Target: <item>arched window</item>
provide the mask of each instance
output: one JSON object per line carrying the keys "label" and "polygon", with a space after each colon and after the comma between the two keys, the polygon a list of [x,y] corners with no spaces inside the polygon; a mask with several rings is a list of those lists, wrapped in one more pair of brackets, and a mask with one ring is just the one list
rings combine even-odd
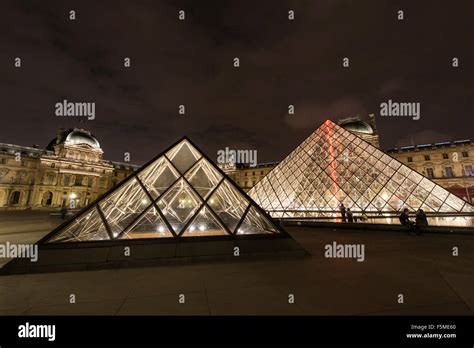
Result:
{"label": "arched window", "polygon": [[10,205],[18,205],[20,202],[20,195],[21,195],[20,191],[13,191],[10,197]]}
{"label": "arched window", "polygon": [[42,201],[42,205],[45,206],[50,206],[52,203],[53,196],[52,192],[48,191],[43,193]]}

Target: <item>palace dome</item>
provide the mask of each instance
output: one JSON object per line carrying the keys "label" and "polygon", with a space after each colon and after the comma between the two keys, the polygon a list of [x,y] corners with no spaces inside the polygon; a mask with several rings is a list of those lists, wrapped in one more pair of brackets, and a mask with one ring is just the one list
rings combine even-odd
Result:
{"label": "palace dome", "polygon": [[352,132],[367,134],[374,134],[374,131],[372,127],[367,123],[359,119],[348,119],[340,122],[339,125],[340,126],[349,131]]}
{"label": "palace dome", "polygon": [[[53,145],[63,143],[66,145],[81,145],[85,144],[90,146],[95,149],[100,149],[100,145],[97,139],[88,131],[81,129],[73,128],[75,129],[71,129],[64,131],[60,132],[60,134],[49,143],[47,147],[48,150],[53,150]],[[59,136],[59,141],[57,140]]]}

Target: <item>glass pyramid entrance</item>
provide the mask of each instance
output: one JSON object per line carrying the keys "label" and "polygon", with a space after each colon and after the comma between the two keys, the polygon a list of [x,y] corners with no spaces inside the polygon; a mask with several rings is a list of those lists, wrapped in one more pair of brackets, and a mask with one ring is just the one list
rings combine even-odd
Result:
{"label": "glass pyramid entrance", "polygon": [[186,138],[164,153],[151,161],[108,192],[100,199],[87,207],[70,220],[45,237],[44,243],[52,243],[131,239],[168,238],[262,234],[278,234],[283,232],[271,220],[267,214],[260,208]]}
{"label": "glass pyramid entrance", "polygon": [[322,125],[249,191],[249,196],[273,217],[330,217],[339,213],[339,207],[341,203],[355,212],[376,213],[394,213],[406,208],[413,210],[421,208],[426,212],[446,213],[457,212],[474,212],[474,207],[418,173],[331,121],[327,120]]}

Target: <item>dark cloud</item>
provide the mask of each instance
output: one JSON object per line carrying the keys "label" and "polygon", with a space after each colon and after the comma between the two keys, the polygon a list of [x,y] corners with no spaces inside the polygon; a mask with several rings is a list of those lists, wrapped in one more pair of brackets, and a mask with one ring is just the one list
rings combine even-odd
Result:
{"label": "dark cloud", "polygon": [[[426,142],[455,138],[471,138],[474,91],[472,79],[474,54],[471,42],[473,2],[469,0],[453,3],[429,1],[329,0],[325,1],[149,1],[60,1],[8,1],[3,3],[0,18],[2,45],[0,52],[1,89],[3,114],[0,141],[27,145],[48,143],[60,127],[77,126],[91,130],[98,137],[108,159],[122,160],[124,152],[131,152],[133,161],[142,163],[185,134],[211,154],[227,146],[253,148],[259,150],[259,161],[279,160],[314,130],[324,119],[378,113],[380,102],[391,100],[420,102],[422,113],[420,121],[397,118],[377,118],[382,146],[389,149],[403,141]],[[94,121],[54,116],[54,103],[63,100],[96,102],[97,115]],[[395,18],[397,9],[404,9],[406,19],[402,23]],[[454,70],[449,63],[454,55],[460,59],[460,67]],[[20,70],[13,67],[14,57],[22,57],[23,66]],[[178,9],[185,9],[187,18],[184,22],[177,20]],[[289,8],[295,11],[296,20],[291,22],[286,19]],[[123,57],[131,57],[132,66],[128,69],[123,67]],[[241,67],[237,70],[231,65],[234,57],[240,57]],[[68,16],[70,9],[76,10],[77,21],[69,21]],[[342,68],[342,57],[350,57],[350,68]],[[296,114],[291,116],[286,113],[289,104],[295,105]],[[179,104],[186,105],[186,115],[178,115]]]}

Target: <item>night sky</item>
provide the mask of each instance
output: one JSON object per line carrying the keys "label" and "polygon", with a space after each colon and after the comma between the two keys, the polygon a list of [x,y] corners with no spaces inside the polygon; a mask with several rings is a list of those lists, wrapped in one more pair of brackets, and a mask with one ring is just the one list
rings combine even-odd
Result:
{"label": "night sky", "polygon": [[[33,1],[2,1],[0,5],[0,57],[2,120],[0,128],[0,142],[45,147],[56,134],[59,127],[80,127],[90,130],[100,141],[106,159],[123,161],[123,152],[130,152],[132,163],[141,164],[186,134],[212,158],[216,158],[216,150],[225,148],[258,150],[258,162],[279,161],[310,134],[323,120],[376,113],[383,149],[417,143],[473,138],[474,114],[474,1],[275,1],[56,1]],[[400,117],[384,118],[379,116],[380,103],[389,100],[421,103],[421,120]],[[96,102],[96,119],[89,121],[85,118],[55,116],[54,104],[64,99],[74,102]],[[186,10],[186,21],[177,20],[179,9]],[[22,68],[14,68],[14,57],[22,57]],[[123,57],[130,57],[132,66],[128,69],[123,66]],[[233,57],[240,57],[241,68],[233,68]],[[186,115],[178,115],[178,104],[185,104]],[[295,104],[295,115],[287,115],[288,104]],[[295,21],[288,21],[288,10],[295,10]],[[343,57],[350,57],[350,68],[343,68]],[[459,57],[459,68],[452,68],[452,57]],[[404,10],[405,20],[397,20],[397,10]],[[76,21],[69,20],[70,9],[76,10]]]}

